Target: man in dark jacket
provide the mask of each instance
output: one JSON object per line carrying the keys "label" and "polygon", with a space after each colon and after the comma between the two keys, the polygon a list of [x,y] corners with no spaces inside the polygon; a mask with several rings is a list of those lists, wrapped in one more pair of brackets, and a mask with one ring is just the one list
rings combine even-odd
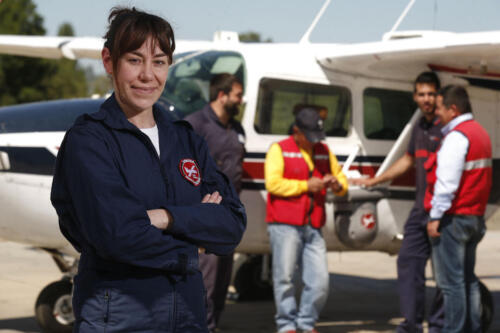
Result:
{"label": "man in dark jacket", "polygon": [[[147,135],[128,121],[113,94],[101,107],[100,112],[80,117],[66,135],[58,155],[51,197],[60,219],[60,228],[64,235],[81,254],[78,274],[75,278],[74,298],[77,332],[122,332],[126,331],[147,332],[206,332],[205,313],[201,275],[198,269],[198,247],[219,255],[230,255],[241,239],[247,221],[244,208],[226,176],[219,172],[208,152],[205,141],[194,133],[187,122],[170,120],[167,114],[157,107],[153,107],[154,117],[159,129],[159,155]],[[152,225],[147,210],[163,207],[171,214],[173,223],[164,231]],[[204,196],[217,191],[223,196],[220,204],[202,203]]]}
{"label": "man in dark jacket", "polygon": [[[184,118],[191,123],[195,131],[206,140],[211,155],[219,168],[231,181],[239,194],[241,190],[242,166],[245,150],[244,146],[245,140],[245,133],[240,123],[233,118],[238,112],[242,101],[243,87],[236,77],[230,74],[225,73],[214,76],[210,83],[210,102],[201,110]],[[233,260],[233,254],[225,256],[218,256],[200,253],[199,261],[201,270],[203,274],[204,284],[207,291],[207,319],[209,331],[213,332],[216,328],[224,307],[228,287],[230,282]]]}

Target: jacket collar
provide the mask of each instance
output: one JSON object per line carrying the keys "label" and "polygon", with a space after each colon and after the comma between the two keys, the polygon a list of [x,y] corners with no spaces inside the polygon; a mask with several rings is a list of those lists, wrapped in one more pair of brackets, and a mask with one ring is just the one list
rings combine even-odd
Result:
{"label": "jacket collar", "polygon": [[422,115],[419,121],[419,125],[422,129],[427,130],[429,130],[431,127],[440,125],[440,121],[438,116],[437,118],[436,114],[433,119],[429,122],[426,117]]}
{"label": "jacket collar", "polygon": [[[88,115],[91,119],[102,122],[109,127],[118,130],[123,130],[140,131],[137,127],[130,122],[129,122],[117,101],[114,92],[101,106],[100,111]],[[155,121],[167,126],[170,126],[173,120],[166,112],[155,103],[153,106],[153,112]]]}
{"label": "jacket collar", "polygon": [[473,119],[473,114],[471,113],[464,113],[466,114],[461,114],[461,115],[451,120],[448,124],[444,126],[441,130],[443,134],[444,135],[448,134],[448,133],[461,123]]}

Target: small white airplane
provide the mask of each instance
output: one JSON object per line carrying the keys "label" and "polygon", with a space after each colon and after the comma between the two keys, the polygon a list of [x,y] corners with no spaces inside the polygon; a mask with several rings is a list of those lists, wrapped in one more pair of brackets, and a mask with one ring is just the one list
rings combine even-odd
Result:
{"label": "small white airplane", "polygon": [[[251,256],[240,265],[234,283],[241,295],[270,287],[260,279],[269,275],[267,257],[253,256],[270,253],[265,221],[266,196],[263,167],[265,154],[271,143],[284,139],[292,122],[294,106],[301,103],[322,105],[328,107],[328,116],[325,121],[326,141],[350,177],[380,174],[405,151],[412,125],[418,118],[412,96],[414,78],[424,70],[435,70],[444,84],[455,83],[467,86],[476,119],[489,131],[494,147],[494,184],[486,217],[493,215],[500,202],[500,136],[497,131],[500,117],[500,31],[469,33],[459,33],[428,31],[396,31],[397,27],[415,0],[411,1],[391,31],[378,42],[353,44],[315,44],[308,41],[309,35],[329,3],[327,0],[301,41],[295,44],[268,43],[256,44],[239,43],[236,32],[217,32],[213,42],[195,42],[179,41],[173,65],[160,103],[174,114],[183,116],[202,108],[208,101],[210,77],[226,71],[235,75],[244,83],[246,101],[242,121],[247,136],[244,166],[244,187],[241,197],[247,209],[248,219],[247,231],[237,251]],[[41,292],[37,302],[36,315],[40,324],[49,331],[70,331],[72,321],[71,296],[71,282],[76,270],[77,259],[73,263],[67,258],[78,258],[77,253],[59,232],[57,216],[49,201],[53,166],[64,133],[79,114],[96,111],[103,100],[84,99],[43,102],[0,108],[0,237],[44,249],[50,253],[64,275],[63,280],[50,284]],[[347,199],[332,199],[327,205],[327,222],[323,232],[329,251],[382,251],[395,255],[401,245],[403,225],[413,203],[415,192],[413,175],[409,174],[373,191],[351,186]],[[57,58],[99,58],[104,41],[98,38],[62,37],[0,36],[0,53],[27,56]],[[491,294],[483,287],[484,323],[488,326],[492,318]]]}

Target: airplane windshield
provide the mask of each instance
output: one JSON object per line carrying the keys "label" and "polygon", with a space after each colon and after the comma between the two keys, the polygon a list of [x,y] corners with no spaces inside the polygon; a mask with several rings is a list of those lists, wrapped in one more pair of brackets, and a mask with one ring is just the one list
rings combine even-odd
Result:
{"label": "airplane windshield", "polygon": [[243,57],[239,53],[228,51],[207,51],[181,59],[174,65],[170,69],[168,79],[159,102],[164,104],[170,110],[175,110],[178,116],[183,117],[203,108],[209,101],[209,87],[211,78],[215,75],[222,73],[229,73],[235,75],[244,85],[245,81],[245,66]]}

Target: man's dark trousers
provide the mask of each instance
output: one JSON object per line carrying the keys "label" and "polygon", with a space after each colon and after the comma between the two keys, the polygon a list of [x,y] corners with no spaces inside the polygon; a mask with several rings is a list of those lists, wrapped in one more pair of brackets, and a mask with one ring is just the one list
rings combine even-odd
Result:
{"label": "man's dark trousers", "polygon": [[218,256],[211,254],[207,254],[199,253],[199,266],[204,278],[204,284],[206,289],[207,305],[207,322],[209,332],[214,332],[217,326],[221,314],[224,308],[226,298],[226,294],[231,278],[233,262],[233,255],[223,256]]}
{"label": "man's dark trousers", "polygon": [[[427,235],[426,224],[428,219],[427,214],[423,208],[414,207],[411,212],[405,226],[403,242],[399,252],[397,263],[398,275],[398,289],[400,300],[400,307],[401,313],[405,320],[397,327],[397,332],[423,332],[422,323],[425,316],[425,269],[427,261],[430,257],[431,253],[431,245]],[[436,288],[436,294],[432,304],[428,318],[429,326],[429,333],[438,333],[444,325],[444,312],[443,297],[440,290]]]}

